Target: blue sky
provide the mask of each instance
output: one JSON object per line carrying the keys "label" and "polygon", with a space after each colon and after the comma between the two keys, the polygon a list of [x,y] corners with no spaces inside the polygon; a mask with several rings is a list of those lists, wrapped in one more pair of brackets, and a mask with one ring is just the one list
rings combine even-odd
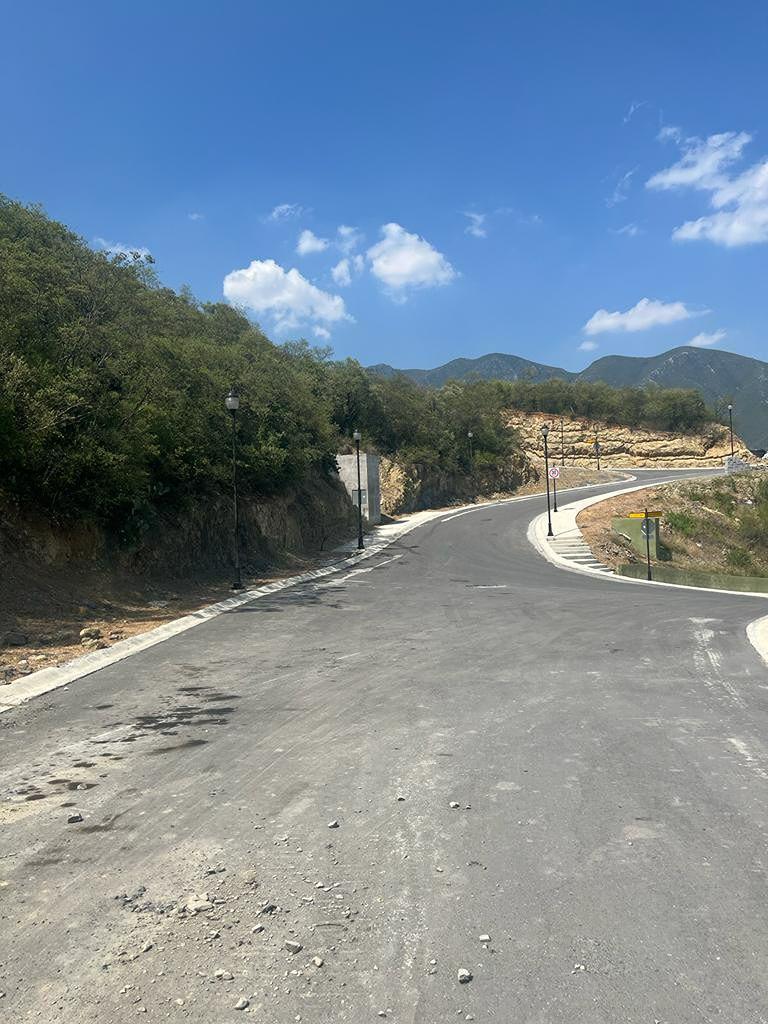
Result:
{"label": "blue sky", "polygon": [[4,129],[0,190],[24,202],[38,202],[97,247],[126,246],[150,250],[162,282],[176,288],[187,283],[200,299],[237,301],[277,340],[302,336],[364,361],[429,367],[457,357],[504,351],[575,369],[606,353],[651,354],[691,340],[766,358],[768,223],[768,7],[752,2],[583,3],[329,2],[259,3],[75,2],[2,5],[6,49],[0,68]]}

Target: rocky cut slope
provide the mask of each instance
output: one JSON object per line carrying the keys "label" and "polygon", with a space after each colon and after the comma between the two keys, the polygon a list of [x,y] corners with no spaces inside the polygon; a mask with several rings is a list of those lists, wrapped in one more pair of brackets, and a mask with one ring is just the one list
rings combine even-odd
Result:
{"label": "rocky cut slope", "polygon": [[[506,423],[520,434],[525,451],[535,459],[544,459],[544,449],[541,427],[546,423],[550,425],[549,452],[552,462],[579,466],[596,465],[594,446],[596,437],[601,449],[601,465],[605,467],[653,467],[676,468],[722,466],[724,458],[730,454],[729,429],[713,422],[702,434],[683,434],[637,429],[580,418],[563,418],[539,413],[527,414],[510,410]],[[740,438],[734,437],[735,455],[749,461],[756,460]]]}

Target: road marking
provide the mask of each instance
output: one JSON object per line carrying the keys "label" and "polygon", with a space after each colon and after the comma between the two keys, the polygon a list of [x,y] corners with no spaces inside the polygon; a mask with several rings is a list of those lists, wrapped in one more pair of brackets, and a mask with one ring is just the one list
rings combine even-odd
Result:
{"label": "road marking", "polygon": [[734,737],[727,739],[729,743],[734,746],[744,759],[746,765],[762,778],[768,778],[768,774],[764,769],[760,767],[758,761],[749,749],[747,745],[743,740]]}
{"label": "road marking", "polygon": [[327,587],[331,587],[340,585],[346,581],[360,575],[366,574],[383,567],[403,557],[403,554],[396,554],[390,558],[373,566],[355,569],[343,576],[335,579],[328,580],[316,585],[316,589]]}

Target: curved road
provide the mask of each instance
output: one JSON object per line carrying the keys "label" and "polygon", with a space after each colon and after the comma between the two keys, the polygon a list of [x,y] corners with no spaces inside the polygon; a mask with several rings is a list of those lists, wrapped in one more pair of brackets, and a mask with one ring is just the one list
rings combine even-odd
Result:
{"label": "curved road", "polygon": [[[766,925],[768,671],[745,639],[745,624],[768,610],[760,599],[624,585],[562,571],[542,560],[525,538],[540,497],[432,521],[351,570],[256,601],[0,717],[0,1018],[15,1022],[244,1021],[360,1024],[379,1019],[417,1024],[494,1020],[504,1024],[702,1024],[757,1024],[768,1019],[768,929]],[[466,985],[456,979],[461,967],[474,975]],[[650,483],[672,474],[640,473]]]}

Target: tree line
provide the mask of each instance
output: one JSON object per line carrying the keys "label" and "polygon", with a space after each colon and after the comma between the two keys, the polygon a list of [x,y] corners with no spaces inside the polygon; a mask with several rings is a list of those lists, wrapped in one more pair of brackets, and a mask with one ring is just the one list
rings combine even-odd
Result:
{"label": "tree line", "polygon": [[111,255],[93,251],[83,240],[36,208],[0,196],[0,487],[5,497],[59,519],[86,518],[128,534],[147,527],[159,510],[176,511],[229,489],[231,445],[222,398],[233,384],[239,389],[240,478],[245,495],[272,495],[300,482],[311,469],[332,470],[336,452],[348,449],[352,430],[360,428],[366,445],[408,463],[447,471],[492,470],[520,452],[520,439],[504,425],[503,411],[511,406],[679,429],[696,429],[706,414],[695,392],[614,391],[603,385],[482,381],[449,383],[437,391],[425,389],[402,376],[387,380],[372,376],[354,360],[333,361],[329,350],[313,348],[303,341],[276,346],[243,314],[223,303],[200,303],[185,289],[178,293],[159,284],[151,260],[139,253]]}

